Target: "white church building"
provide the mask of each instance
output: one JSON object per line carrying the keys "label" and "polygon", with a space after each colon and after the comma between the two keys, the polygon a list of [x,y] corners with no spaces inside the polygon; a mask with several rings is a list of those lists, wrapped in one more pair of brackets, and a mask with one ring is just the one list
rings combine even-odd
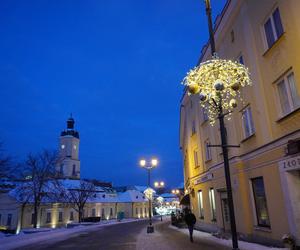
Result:
{"label": "white church building", "polygon": [[[125,218],[144,218],[148,216],[148,201],[142,191],[132,188],[122,192],[117,192],[113,187],[103,183],[98,182],[96,186],[97,191],[92,198],[87,201],[84,208],[84,218],[93,217],[97,217],[102,220],[116,219],[121,212]],[[80,170],[79,147],[80,141],[79,136],[79,132],[74,129],[75,120],[72,117],[67,120],[67,129],[61,132],[60,139],[59,151],[62,158],[61,164],[57,165],[57,170],[60,174],[61,182],[68,188],[75,188],[80,186]],[[33,227],[33,207],[31,202],[24,204],[15,191],[15,188],[4,188],[0,189],[0,229],[6,229],[9,231],[14,231],[18,233],[21,229]],[[39,207],[37,223],[39,227],[63,227],[73,223],[78,222],[78,214],[73,204],[54,200],[44,199]]]}

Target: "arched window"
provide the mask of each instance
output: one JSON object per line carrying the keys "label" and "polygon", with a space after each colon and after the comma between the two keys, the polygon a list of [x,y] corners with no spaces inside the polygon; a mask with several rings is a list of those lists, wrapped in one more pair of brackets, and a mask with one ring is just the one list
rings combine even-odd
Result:
{"label": "arched window", "polygon": [[73,165],[72,174],[74,176],[76,176],[76,165],[75,164]]}
{"label": "arched window", "polygon": [[63,169],[64,165],[65,164],[61,164],[60,167],[60,174],[63,175],[64,173]]}

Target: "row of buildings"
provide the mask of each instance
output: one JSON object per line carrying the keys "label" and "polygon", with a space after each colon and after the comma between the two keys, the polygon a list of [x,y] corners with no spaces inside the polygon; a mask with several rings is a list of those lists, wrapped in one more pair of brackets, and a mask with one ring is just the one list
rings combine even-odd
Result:
{"label": "row of buildings", "polygon": [[[244,101],[239,103],[232,116],[231,120],[226,122],[228,143],[232,145],[240,145],[240,148],[229,148],[230,168],[237,229],[240,236],[252,241],[276,244],[281,244],[283,235],[290,234],[300,246],[300,56],[300,24],[298,14],[300,10],[300,1],[294,0],[228,0],[221,14],[215,22],[214,32],[216,43],[216,49],[219,57],[237,61],[245,65],[251,73],[252,86],[248,86],[242,90]],[[214,126],[210,125],[207,115],[200,105],[198,96],[190,95],[185,91],[181,100],[180,113],[180,147],[183,157],[185,188],[190,197],[191,202],[190,206],[197,217],[197,227],[206,231],[230,231],[230,222],[223,163],[222,149],[208,146],[214,144],[220,144],[220,135],[218,121]],[[202,50],[199,63],[210,59],[210,45],[206,44]]]}
{"label": "row of buildings", "polygon": [[[106,183],[94,181],[95,191],[92,197],[89,197],[84,207],[83,214],[83,218],[93,217],[97,217],[102,220],[116,219],[120,212],[123,218],[145,218],[149,216],[148,201],[145,196],[144,191],[147,187],[135,186],[131,186],[120,188],[113,188],[111,183]],[[18,190],[18,185],[24,185],[24,181],[20,182],[4,182],[0,182],[0,229],[19,232],[22,228],[32,228],[34,223],[34,214],[33,201],[29,200],[25,204],[24,199]],[[59,154],[63,160],[56,167],[59,174],[59,184],[67,190],[80,190],[81,186],[80,171],[79,148],[79,133],[74,128],[74,119],[70,118],[67,122],[67,129],[63,131],[60,136]],[[44,197],[38,210],[37,227],[53,227],[51,228],[61,227],[74,222],[78,222],[78,212],[75,205],[68,202],[62,202],[60,199],[50,198],[49,195]],[[45,192],[52,192],[51,188]],[[30,186],[30,179],[28,182]]]}

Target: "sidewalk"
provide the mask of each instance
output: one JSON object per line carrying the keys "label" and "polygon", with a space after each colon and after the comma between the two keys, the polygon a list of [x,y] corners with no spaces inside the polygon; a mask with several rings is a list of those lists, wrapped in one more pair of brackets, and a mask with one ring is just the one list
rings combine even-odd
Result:
{"label": "sidewalk", "polygon": [[35,233],[25,234],[21,232],[20,234],[16,235],[11,235],[7,236],[0,233],[0,250],[8,250],[16,248],[25,247],[23,246],[34,244],[42,241],[45,242],[49,242],[53,243],[57,242],[86,233],[92,231],[101,230],[101,228],[118,224],[129,223],[144,220],[142,219],[123,219],[120,223],[116,220],[103,221],[99,223],[96,223],[92,225],[81,225],[76,227],[70,228],[44,229],[42,229]]}
{"label": "sidewalk", "polygon": [[[144,230],[139,234],[137,242],[137,250],[153,250],[151,249],[159,250],[189,250],[187,249],[216,250],[218,249],[223,250],[230,250],[232,245],[231,240],[220,239],[213,236],[211,234],[199,231],[194,231],[194,243],[189,242],[189,234],[187,229],[179,229],[171,225],[167,220],[163,222],[155,223],[155,232],[152,234],[147,234],[145,230]],[[274,248],[252,243],[245,242],[243,241],[239,241],[239,246],[240,250],[289,250],[286,248]]]}

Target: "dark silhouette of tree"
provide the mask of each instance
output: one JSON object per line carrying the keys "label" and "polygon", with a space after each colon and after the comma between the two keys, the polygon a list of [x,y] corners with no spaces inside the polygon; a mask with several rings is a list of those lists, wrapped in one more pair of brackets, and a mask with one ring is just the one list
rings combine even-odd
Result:
{"label": "dark silhouette of tree", "polygon": [[97,191],[95,185],[91,182],[85,180],[82,180],[78,181],[78,186],[68,187],[70,188],[65,189],[64,193],[63,194],[65,202],[70,203],[78,213],[78,222],[82,222],[84,214],[83,213],[84,207],[87,201],[93,199]]}
{"label": "dark silhouette of tree", "polygon": [[43,150],[42,152],[35,154],[29,154],[24,164],[20,168],[19,177],[23,181],[19,181],[16,188],[17,197],[24,207],[28,203],[32,203],[34,211],[33,216],[33,227],[36,228],[38,220],[37,221],[40,206],[42,201],[45,199],[50,199],[53,192],[53,183],[57,181],[56,177],[57,177],[56,167],[60,160],[57,153],[55,151]]}
{"label": "dark silhouette of tree", "polygon": [[8,179],[12,176],[13,172],[12,173],[13,168],[12,159],[11,157],[4,153],[3,144],[4,143],[0,142],[0,179]]}

